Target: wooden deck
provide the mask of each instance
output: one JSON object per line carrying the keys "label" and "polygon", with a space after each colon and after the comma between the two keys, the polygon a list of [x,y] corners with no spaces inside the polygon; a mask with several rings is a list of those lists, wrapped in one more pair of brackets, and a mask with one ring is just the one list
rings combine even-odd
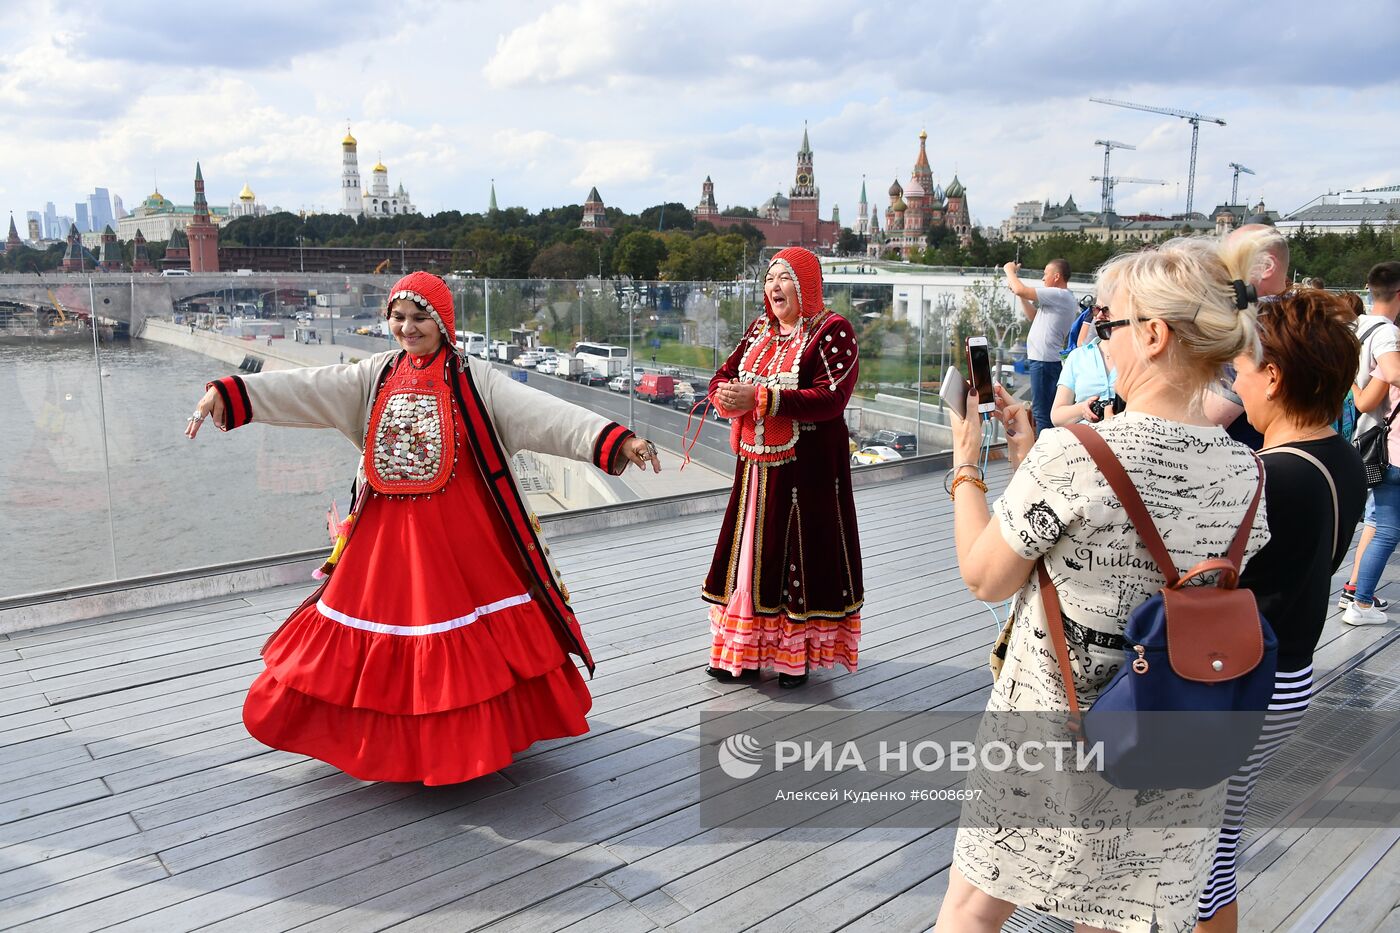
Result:
{"label": "wooden deck", "polygon": [[[553,546],[599,664],[588,736],[536,745],[501,773],[448,789],[358,782],[320,762],[266,749],[246,736],[238,713],[263,640],[308,593],[309,584],[0,638],[0,928],[71,933],[87,930],[577,930],[923,931],[930,927],[946,883],[954,827],[748,830],[704,827],[698,815],[701,710],[920,709],[978,700],[990,683],[984,660],[997,626],[987,608],[969,597],[955,569],[949,504],[936,475],[865,488],[857,493],[868,595],[859,673],[819,673],[800,691],[720,684],[703,675],[708,631],[697,590],[712,551],[718,514],[555,540]],[[1400,930],[1400,846],[1384,831],[1281,833],[1245,867],[1245,929],[1301,929],[1322,902],[1347,930]],[[1388,628],[1347,629],[1333,615],[1316,660],[1320,675],[1394,632]]]}

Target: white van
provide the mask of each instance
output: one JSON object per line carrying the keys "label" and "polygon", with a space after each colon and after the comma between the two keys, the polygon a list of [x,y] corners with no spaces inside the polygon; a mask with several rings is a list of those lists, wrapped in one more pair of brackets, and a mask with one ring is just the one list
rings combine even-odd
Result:
{"label": "white van", "polygon": [[456,332],[458,348],[468,355],[486,357],[486,339],[484,334],[460,330]]}

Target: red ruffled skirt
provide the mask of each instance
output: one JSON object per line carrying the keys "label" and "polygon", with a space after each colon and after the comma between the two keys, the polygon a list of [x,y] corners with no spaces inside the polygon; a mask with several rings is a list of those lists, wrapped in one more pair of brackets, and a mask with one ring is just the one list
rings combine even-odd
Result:
{"label": "red ruffled skirt", "polygon": [[437,494],[409,499],[372,497],[365,505],[333,575],[319,594],[292,615],[264,649],[265,670],[251,687],[244,706],[244,721],[251,735],[266,745],[318,758],[362,780],[452,784],[497,771],[535,741],[585,733],[592,698],[549,617],[530,593],[501,519],[475,469],[466,466]]}

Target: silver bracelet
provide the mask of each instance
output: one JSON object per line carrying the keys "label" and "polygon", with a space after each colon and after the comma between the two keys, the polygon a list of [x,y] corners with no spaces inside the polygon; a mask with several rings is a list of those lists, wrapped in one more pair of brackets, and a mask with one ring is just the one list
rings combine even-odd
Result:
{"label": "silver bracelet", "polygon": [[978,470],[978,481],[985,483],[985,477],[981,467],[977,464],[973,463],[966,463],[962,464],[958,464],[946,472],[943,484],[945,492],[952,495],[951,484],[957,474],[957,471],[963,467],[972,467]]}

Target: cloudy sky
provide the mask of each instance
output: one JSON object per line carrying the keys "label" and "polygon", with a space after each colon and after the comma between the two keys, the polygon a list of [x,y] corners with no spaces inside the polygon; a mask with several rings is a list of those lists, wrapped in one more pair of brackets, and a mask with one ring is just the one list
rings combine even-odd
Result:
{"label": "cloudy sky", "polygon": [[1195,206],[1207,208],[1229,197],[1231,160],[1258,172],[1241,178],[1241,195],[1288,212],[1325,191],[1400,184],[1400,0],[1281,0],[1265,5],[1200,0],[1031,3],[1010,0],[769,4],[738,0],[554,0],[369,3],[364,0],[259,0],[214,4],[95,0],[0,0],[0,217],[56,203],[61,214],[98,184],[121,195],[129,210],[154,188],[188,204],[195,160],[201,160],[211,202],[227,204],[247,181],[264,203],[291,209],[334,209],[339,201],[340,140],[350,120],[364,176],[380,156],[424,212],[484,210],[493,177],[501,204],[539,208],[580,202],[595,184],[607,203],[633,212],[667,199],[695,204],[705,175],[713,176],[718,203],[752,205],[790,183],[805,120],[809,126],[824,217],[837,203],[848,226],[854,219],[862,176],[880,205],[893,178],[906,181],[924,128],[933,170],[945,186],[956,172],[968,189],[974,219],[996,224],[1018,200],[1073,196],[1085,208],[1097,207],[1102,137],[1137,144],[1137,151],[1115,151],[1113,173],[1168,180],[1168,186],[1121,186],[1119,212],[1181,210],[1185,200],[1190,128],[1183,120],[1089,103],[1092,95],[1202,112],[1228,123],[1202,126]]}

